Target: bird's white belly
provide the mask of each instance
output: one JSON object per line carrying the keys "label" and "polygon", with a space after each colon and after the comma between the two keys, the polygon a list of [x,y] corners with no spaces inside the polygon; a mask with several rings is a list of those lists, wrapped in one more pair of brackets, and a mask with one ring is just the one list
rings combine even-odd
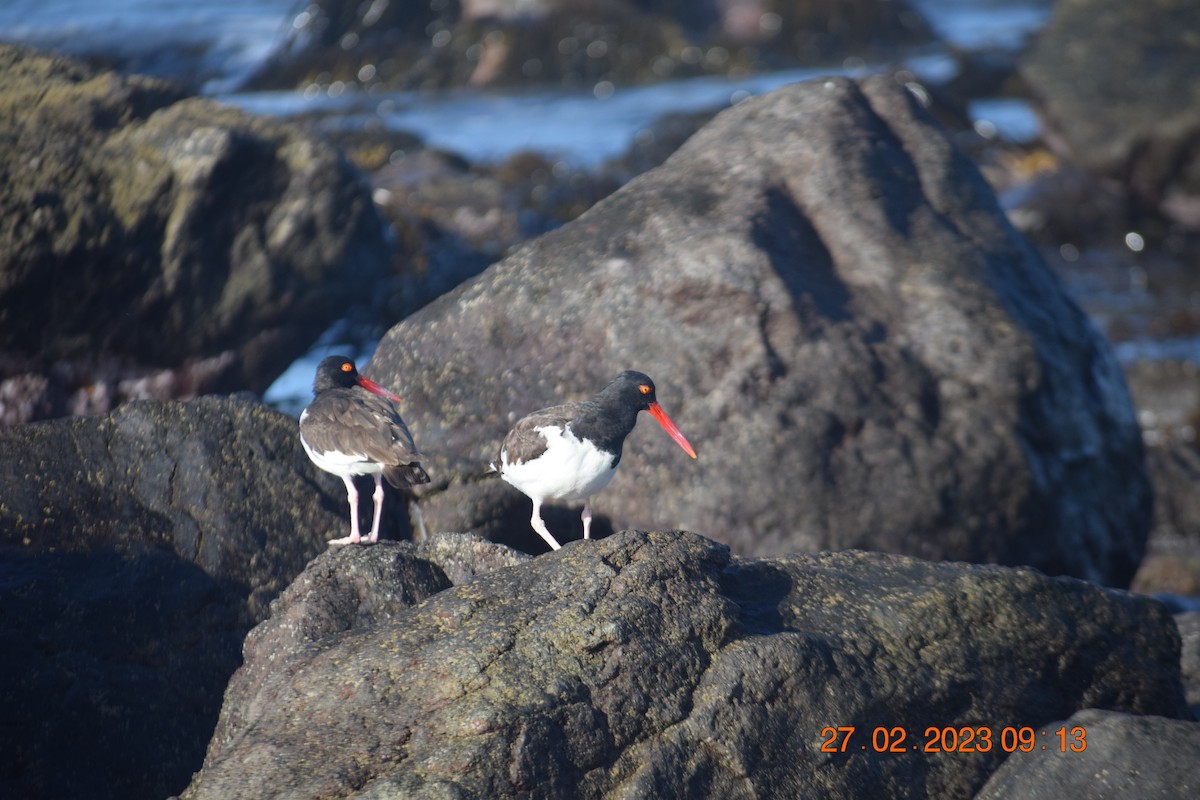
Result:
{"label": "bird's white belly", "polygon": [[536,459],[522,463],[509,463],[507,452],[502,453],[501,474],[503,479],[528,496],[542,499],[583,500],[607,486],[616,472],[612,454],[601,451],[588,441],[578,439],[568,430],[564,431],[556,426],[537,429],[547,441],[547,450]]}
{"label": "bird's white belly", "polygon": [[301,444],[311,461],[322,470],[341,477],[374,474],[383,472],[383,465],[369,460],[362,454],[344,453],[335,450],[326,452],[318,452],[311,448],[306,440],[301,435]]}

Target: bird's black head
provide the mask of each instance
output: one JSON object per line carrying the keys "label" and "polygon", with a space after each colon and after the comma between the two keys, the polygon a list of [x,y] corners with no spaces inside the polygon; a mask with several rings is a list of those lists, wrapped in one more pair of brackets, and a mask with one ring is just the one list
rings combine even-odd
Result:
{"label": "bird's black head", "polygon": [[651,405],[656,403],[656,390],[653,380],[647,375],[641,372],[633,370],[626,370],[620,374],[603,389],[601,393],[614,398],[624,405],[630,406],[640,411],[649,409]]}
{"label": "bird's black head", "polygon": [[327,389],[342,387],[347,388],[357,385],[360,377],[354,362],[349,358],[338,355],[333,355],[325,358],[320,362],[316,370],[313,387],[314,394],[319,393]]}
{"label": "bird's black head", "polygon": [[333,389],[359,387],[394,402],[401,402],[401,398],[380,385],[359,374],[353,361],[347,357],[334,355],[325,358],[318,364],[313,386],[314,394]]}
{"label": "bird's black head", "polygon": [[610,404],[627,413],[632,410],[625,433],[621,434],[622,440],[632,428],[638,412],[645,410],[651,414],[678,445],[693,458],[697,458],[694,449],[668,416],[657,401],[655,385],[648,375],[634,370],[625,370],[605,387],[597,398],[603,404]]}

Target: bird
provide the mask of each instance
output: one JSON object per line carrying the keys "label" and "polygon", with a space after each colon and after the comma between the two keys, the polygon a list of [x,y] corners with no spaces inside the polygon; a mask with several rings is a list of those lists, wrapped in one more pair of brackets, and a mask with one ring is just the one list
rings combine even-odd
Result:
{"label": "bird", "polygon": [[369,474],[375,479],[373,527],[365,541],[375,543],[378,538],[383,498],[382,476],[396,489],[426,483],[430,480],[420,463],[421,454],[416,450],[412,435],[393,404],[402,399],[359,373],[352,359],[335,355],[324,358],[317,367],[313,385],[314,398],[301,414],[299,420],[300,439],[304,450],[317,467],[341,478],[346,487],[350,511],[351,530],[347,537],[331,540],[334,545],[361,543],[358,516],[358,494],[352,478]]}
{"label": "bird", "polygon": [[503,440],[498,459],[490,465],[508,483],[529,497],[533,503],[531,525],[553,550],[561,548],[541,517],[541,506],[545,500],[584,501],[582,515],[584,539],[590,539],[591,496],[609,484],[620,462],[624,440],[634,428],[640,411],[647,410],[680,447],[695,460],[695,450],[657,402],[655,384],[645,373],[626,369],[590,399],[555,406],[531,413],[518,421]]}

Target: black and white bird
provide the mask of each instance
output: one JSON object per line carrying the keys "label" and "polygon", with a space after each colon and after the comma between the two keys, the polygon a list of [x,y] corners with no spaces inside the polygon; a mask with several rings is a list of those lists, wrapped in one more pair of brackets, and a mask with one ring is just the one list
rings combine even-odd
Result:
{"label": "black and white bird", "polygon": [[541,506],[545,500],[584,501],[582,516],[585,540],[590,538],[591,508],[589,498],[609,484],[620,462],[624,440],[633,429],[640,411],[647,410],[687,454],[696,459],[694,449],[657,402],[655,384],[645,373],[629,370],[620,374],[591,399],[551,407],[531,414],[519,420],[503,441],[498,460],[491,465],[504,480],[531,498],[533,505],[531,524],[553,550],[561,548],[541,518]]}
{"label": "black and white bird", "polygon": [[331,544],[352,544],[361,542],[358,518],[358,494],[353,481],[354,476],[371,475],[375,482],[373,524],[366,541],[373,543],[378,539],[383,499],[382,477],[397,489],[429,482],[429,477],[419,463],[420,456],[411,434],[393,404],[401,399],[378,384],[360,375],[351,359],[341,356],[328,356],[318,364],[313,386],[314,399],[301,414],[299,424],[302,446],[312,461],[321,469],[342,478],[346,487],[350,511],[351,531],[348,537],[332,540]]}

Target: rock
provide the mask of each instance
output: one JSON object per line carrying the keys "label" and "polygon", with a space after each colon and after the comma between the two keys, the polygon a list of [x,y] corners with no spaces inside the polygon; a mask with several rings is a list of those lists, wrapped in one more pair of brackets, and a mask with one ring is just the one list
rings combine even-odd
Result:
{"label": "rock", "polygon": [[292,20],[290,38],[249,83],[254,89],[344,85],[411,89],[546,84],[611,92],[615,86],[708,74],[744,76],[749,71],[840,62],[847,57],[887,59],[906,46],[931,42],[934,34],[909,2],[872,0],[796,3],[773,0],[711,1],[668,4],[638,0],[583,2],[576,0],[471,0],[431,3],[426,0],[363,4],[355,0],[315,0]]}
{"label": "rock", "polygon": [[[424,509],[428,529],[471,531],[505,542],[528,534],[529,501],[514,491],[491,487],[486,470],[511,422],[536,408],[591,395],[624,368],[642,369],[656,380],[660,401],[701,455],[692,463],[647,421],[630,437],[615,481],[592,504],[614,529],[649,525],[713,531],[743,555],[858,547],[942,559],[1024,564],[1113,585],[1127,585],[1142,555],[1151,511],[1140,434],[1119,366],[1106,345],[1032,247],[1008,224],[987,184],[903,89],[881,77],[808,81],[741,104],[715,118],[660,167],[635,179],[574,221],[531,242],[469,283],[404,320],[385,336],[366,371],[405,396],[405,418],[431,462],[435,494]],[[577,511],[546,522],[561,541],[581,535]]]}
{"label": "rock", "polygon": [[[1115,798],[1134,797],[1144,800],[1173,800],[1195,796],[1200,789],[1200,760],[1194,756],[1200,749],[1200,724],[1155,716],[1138,716],[1094,709],[1082,710],[1065,721],[1042,726],[1052,731],[1047,740],[1053,746],[1026,753],[1018,752],[1009,757],[977,796],[975,800],[998,800],[1017,797],[1039,800],[1067,797]],[[1068,752],[1059,749],[1062,738],[1052,733],[1064,726]]]}
{"label": "rock", "polygon": [[435,535],[416,545],[415,553],[420,557],[436,565],[454,585],[463,583],[480,574],[526,562],[531,558],[524,553],[466,534],[442,534]]}
{"label": "rock", "polygon": [[1175,615],[1175,621],[1181,637],[1181,676],[1187,700],[1196,718],[1200,721],[1200,611],[1192,611]]}
{"label": "rock", "polygon": [[[170,85],[146,78],[117,76],[71,60],[6,45],[0,48],[0,67],[5,75],[0,107],[5,109],[0,169],[7,177],[0,199],[0,213],[7,222],[0,237],[0,351],[8,368],[0,378],[26,381],[6,391],[31,398],[27,414],[41,414],[45,402],[59,415],[83,408],[100,414],[127,397],[191,396],[205,391],[263,390],[333,322],[362,300],[358,286],[387,277],[389,255],[383,226],[360,176],[337,151],[284,123],[256,118],[205,100],[182,98]],[[74,393],[106,397],[100,409],[53,401]],[[56,386],[28,385],[40,374]]]}
{"label": "rock", "polygon": [[1196,382],[1197,365],[1179,362],[1143,359],[1125,363],[1126,374],[1146,442],[1146,469],[1151,482],[1154,500],[1151,530],[1142,560],[1130,585],[1132,591],[1153,595],[1180,610],[1200,608],[1200,505],[1197,501],[1196,487],[1200,477],[1200,449],[1195,440],[1196,410],[1200,384]]}
{"label": "rock", "polygon": [[0,530],[5,544],[21,547],[27,552],[89,552],[98,548],[119,550],[148,544],[169,549],[209,574],[245,587],[242,612],[248,620],[262,618],[270,601],[347,525],[344,490],[337,479],[328,480],[313,467],[300,447],[296,422],[245,396],[228,398],[206,398],[184,403],[134,402],[103,418],[79,418],[0,429]]}
{"label": "rock", "polygon": [[0,636],[5,654],[0,672],[5,723],[0,729],[0,748],[9,754],[0,770],[0,782],[11,797],[159,798],[182,789],[200,764],[246,632],[266,615],[269,603],[346,525],[344,491],[332,476],[319,475],[300,448],[296,422],[246,398],[205,398],[186,403],[133,402],[105,417],[62,420],[0,428]]}
{"label": "rock", "polygon": [[6,796],[43,799],[164,797],[183,788],[200,762],[220,707],[225,683],[240,663],[240,645],[248,625],[238,614],[244,601],[220,580],[162,546],[148,544],[86,552],[34,552],[8,543],[0,547],[0,600],[5,610],[0,620],[4,657],[0,672],[5,719],[0,738],[5,753],[0,775]]}
{"label": "rock", "polygon": [[[249,640],[261,642],[280,636],[290,644],[247,648],[246,663],[234,678],[203,768],[183,795],[186,800],[250,797],[763,797],[971,797],[1005,758],[999,741],[1005,726],[1041,726],[1090,706],[1183,719],[1187,715],[1178,672],[1179,639],[1166,609],[1152,600],[1021,569],[933,563],[873,553],[848,552],[749,560],[732,557],[727,548],[693,533],[629,531],[481,575],[409,607],[395,599],[408,589],[376,570],[361,569],[341,588],[303,576]],[[316,610],[341,607],[346,597],[379,609],[361,624],[322,626],[299,642],[291,602]],[[990,752],[922,754],[928,728],[992,728]],[[321,575],[334,564],[389,561],[397,556],[380,549],[324,556],[309,569]],[[856,726],[847,752],[821,753],[822,742],[841,741],[827,727]],[[882,757],[867,753],[879,732],[905,749]]]}
{"label": "rock", "polygon": [[257,626],[247,635],[243,648],[244,664],[229,684],[224,703],[229,712],[208,747],[218,753],[233,744],[238,732],[254,721],[265,698],[260,693],[280,664],[313,651],[312,645],[334,635],[384,624],[406,609],[455,584],[466,582],[477,574],[529,560],[524,554],[470,536],[440,533],[424,544],[381,542],[377,546],[331,548],[311,562],[297,580],[272,603],[270,623]]}
{"label": "rock", "polygon": [[[1172,441],[1194,442],[1200,422],[1200,364],[1185,358],[1158,357],[1160,352],[1142,345],[1140,341],[1164,347],[1171,340],[1187,340],[1200,333],[1200,316],[1168,306],[1155,312],[1148,309],[1142,314],[1132,312],[1120,318],[1108,308],[1098,304],[1097,315],[1108,313],[1110,338],[1121,341],[1129,355],[1125,370],[1131,395],[1147,440],[1152,443],[1163,444]],[[1137,269],[1131,269],[1127,261],[1102,262],[1096,259],[1095,275],[1104,282],[1113,271],[1132,285],[1125,296],[1141,291]],[[1183,287],[1173,287],[1163,289],[1173,294]]]}
{"label": "rock", "polygon": [[618,187],[615,179],[567,167],[530,152],[519,153],[497,165],[469,165],[463,159],[429,149],[414,149],[397,153],[371,175],[379,208],[391,223],[397,240],[408,253],[397,253],[394,271],[397,279],[388,294],[387,318],[381,330],[478,274],[517,245],[576,216]]}
{"label": "rock", "polygon": [[1147,448],[1147,467],[1154,489],[1155,504],[1152,529],[1145,556],[1132,585],[1133,590],[1149,593],[1168,593],[1186,596],[1200,596],[1200,500],[1196,496],[1195,488],[1200,480],[1200,450],[1194,442],[1172,437],[1155,446]]}
{"label": "rock", "polygon": [[1192,78],[1200,69],[1200,52],[1192,40],[1192,32],[1200,26],[1200,5],[1158,0],[1134,6],[1114,0],[1065,0],[1056,4],[1050,21],[1021,59],[1020,69],[1041,117],[1045,140],[1076,164],[1095,173],[1122,178],[1134,203],[1142,210],[1177,211],[1176,217],[1193,228],[1200,226],[1196,208],[1200,187],[1193,143],[1200,130],[1200,88]]}
{"label": "rock", "polygon": [[1096,245],[1125,247],[1123,240],[1128,224],[1129,207],[1125,190],[1119,180],[1096,175],[1058,161],[1044,149],[1039,148],[1026,159],[1030,164],[1022,170],[1019,159],[1006,159],[992,174],[1004,173],[1002,180],[1010,184],[1000,191],[1001,202],[1014,224],[1031,240],[1048,247],[1057,248],[1065,243],[1087,247]]}

